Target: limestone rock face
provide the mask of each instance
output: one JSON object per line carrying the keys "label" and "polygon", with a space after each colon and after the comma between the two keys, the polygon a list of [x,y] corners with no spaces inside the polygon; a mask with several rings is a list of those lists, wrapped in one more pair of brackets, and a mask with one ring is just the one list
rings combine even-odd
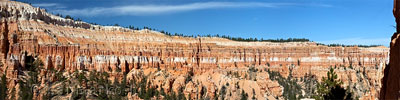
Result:
{"label": "limestone rock face", "polygon": [[[183,90],[187,97],[194,99],[199,97],[199,92],[203,92],[208,96],[213,98],[215,93],[220,93],[222,89],[229,92],[224,96],[238,100],[242,90],[252,97],[263,99],[269,98],[282,99],[283,88],[277,81],[269,79],[269,75],[264,69],[276,71],[286,77],[292,72],[293,77],[299,79],[307,74],[314,74],[319,80],[325,75],[329,67],[336,67],[341,80],[343,80],[346,86],[354,86],[357,91],[371,91],[369,92],[358,92],[357,95],[361,97],[367,96],[371,98],[377,98],[381,85],[382,71],[388,59],[388,47],[373,47],[369,48],[355,47],[331,47],[319,45],[313,42],[293,42],[283,43],[261,42],[240,42],[219,38],[200,37],[196,38],[168,36],[156,31],[146,30],[132,30],[121,27],[92,25],[84,22],[61,18],[48,13],[43,9],[33,7],[28,4],[12,1],[0,1],[0,42],[1,49],[0,60],[4,65],[0,70],[2,72],[7,72],[8,86],[12,87],[17,86],[18,77],[22,71],[26,70],[25,63],[27,59],[34,58],[43,60],[45,69],[52,69],[65,71],[71,73],[84,70],[110,73],[109,79],[113,81],[119,79],[124,75],[129,79],[133,80],[140,70],[146,75],[150,75],[149,82],[160,90],[177,92]],[[47,72],[42,70],[40,78],[42,83],[53,80],[50,76],[46,77]],[[194,73],[191,82],[186,82],[185,77],[190,70]],[[252,74],[248,70],[248,66],[254,66],[260,70]],[[130,93],[129,98],[138,99],[137,95]],[[394,67],[400,61],[391,63]],[[393,55],[390,59],[398,59]],[[227,73],[237,73],[236,76]],[[390,46],[397,46],[393,42]],[[399,54],[394,52],[390,55]],[[357,85],[351,83],[362,83]],[[394,49],[390,51],[400,51]],[[256,76],[255,78],[249,76]]]}

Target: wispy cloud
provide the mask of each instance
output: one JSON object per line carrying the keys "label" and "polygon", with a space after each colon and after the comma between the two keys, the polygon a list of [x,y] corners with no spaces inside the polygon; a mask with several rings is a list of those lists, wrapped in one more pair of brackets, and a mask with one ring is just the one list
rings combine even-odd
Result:
{"label": "wispy cloud", "polygon": [[35,4],[32,4],[32,6],[46,8],[54,8],[59,9],[64,8],[66,7],[62,5],[57,3],[39,3]]}
{"label": "wispy cloud", "polygon": [[40,3],[36,4],[32,4],[33,6],[40,7],[53,7],[58,5],[60,4],[54,3]]}
{"label": "wispy cloud", "polygon": [[[253,2],[201,2],[199,3],[193,3],[177,5],[127,5],[123,6],[105,7],[83,8],[85,9],[68,9],[70,10],[63,9],[55,11],[60,13],[78,16],[85,16],[106,15],[133,15],[137,16],[146,15],[151,15],[164,14],[182,12],[209,9],[226,8],[275,8],[285,6],[289,6],[298,5],[300,4],[290,3],[275,3]],[[326,7],[330,5],[309,5],[312,6],[321,6]]]}
{"label": "wispy cloud", "polygon": [[326,44],[337,44],[354,45],[380,45],[389,46],[390,40],[390,38],[349,38],[345,39],[332,40],[324,41],[316,41],[318,42]]}

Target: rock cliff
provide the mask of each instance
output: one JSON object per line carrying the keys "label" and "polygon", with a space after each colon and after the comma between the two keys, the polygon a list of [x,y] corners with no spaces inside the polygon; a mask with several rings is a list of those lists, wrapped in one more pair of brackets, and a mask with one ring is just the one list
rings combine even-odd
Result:
{"label": "rock cliff", "polygon": [[[89,72],[104,72],[110,75],[106,78],[114,82],[126,77],[128,81],[135,80],[140,75],[145,75],[152,87],[165,92],[178,92],[182,91],[187,98],[197,99],[206,95],[211,98],[217,97],[223,91],[227,92],[224,97],[238,99],[243,90],[250,97],[262,99],[283,99],[284,87],[278,81],[270,79],[270,71],[279,72],[284,78],[291,77],[301,80],[308,74],[315,76],[318,81],[325,75],[329,67],[335,67],[340,79],[350,88],[354,88],[357,96],[366,99],[377,99],[381,86],[382,70],[385,66],[388,59],[388,47],[372,47],[368,48],[356,47],[331,47],[319,45],[313,42],[291,42],[283,43],[261,42],[238,42],[220,38],[200,37],[196,38],[173,36],[168,36],[156,31],[146,30],[131,30],[124,27],[92,25],[84,22],[61,18],[48,13],[43,9],[33,7],[28,4],[12,1],[0,1],[0,33],[1,47],[0,60],[4,66],[0,68],[1,73],[6,73],[9,88],[20,87],[19,81],[25,78],[31,60],[43,60],[43,69],[39,70],[39,75],[37,79],[41,85],[35,88],[36,93],[34,98],[39,99],[44,95],[42,90],[53,87],[46,86],[47,82],[55,82],[55,74],[48,70],[53,69],[57,71],[62,71],[64,76],[73,75],[77,72],[86,72],[89,76]],[[21,96],[17,92],[20,88],[14,91],[9,89],[9,98]],[[133,93],[128,93],[128,98],[139,98]],[[298,81],[302,87],[306,87],[306,83]],[[391,60],[396,58],[391,55]],[[393,42],[390,46],[396,46]],[[191,76],[190,80],[186,79]]]}
{"label": "rock cliff", "polygon": [[400,21],[400,7],[396,6],[399,5],[400,5],[400,1],[398,0],[394,0],[393,14],[396,20],[397,26],[396,31],[391,38],[390,47],[390,59],[389,63],[385,69],[384,70],[384,76],[382,79],[382,88],[380,92],[380,96],[379,98],[380,100],[395,99],[399,99],[400,94],[399,89],[400,91],[399,83],[400,85],[400,81],[398,79],[400,74],[397,73],[400,71],[399,67],[400,65],[399,51],[400,47],[399,42],[400,42],[399,38],[400,26],[399,27]]}
{"label": "rock cliff", "polygon": [[399,55],[399,50],[400,46],[399,44],[400,40],[397,38],[399,38],[399,34],[398,33],[394,33],[391,39],[390,48],[390,59],[389,63],[385,69],[384,70],[384,76],[382,79],[382,90],[380,93],[380,98],[381,100],[390,99],[398,99],[400,94],[399,92],[400,88],[399,86],[400,82],[398,79],[399,75],[397,72],[399,72],[399,70],[398,66],[400,65],[399,61],[400,61],[399,57],[396,55]]}

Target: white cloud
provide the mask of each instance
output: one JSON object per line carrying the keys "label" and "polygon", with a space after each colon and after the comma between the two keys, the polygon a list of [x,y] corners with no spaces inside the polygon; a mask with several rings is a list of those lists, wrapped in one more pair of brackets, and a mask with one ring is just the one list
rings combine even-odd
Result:
{"label": "white cloud", "polygon": [[40,7],[53,7],[58,5],[60,4],[54,3],[40,3],[36,4],[32,4],[33,6]]}
{"label": "white cloud", "polygon": [[[79,9],[75,9],[65,10],[67,9],[56,10],[56,13],[57,12],[70,15],[81,16],[85,16],[106,15],[133,15],[137,16],[146,15],[151,15],[164,14],[181,12],[199,10],[209,9],[226,8],[247,8],[256,7],[261,8],[259,7],[266,8],[272,8],[284,6],[289,6],[298,5],[300,4],[288,3],[274,3],[252,2],[202,2],[200,3],[194,3],[178,5],[128,5],[124,6],[106,7],[99,7],[89,8]],[[324,7],[330,5],[309,5],[312,6],[319,6]]]}
{"label": "white cloud", "polygon": [[390,42],[390,38],[368,38],[370,39],[366,38],[348,38],[346,39],[331,40],[325,41],[318,41],[316,42],[327,44],[337,44],[354,45],[380,45],[389,46]]}
{"label": "white cloud", "polygon": [[44,8],[48,8],[46,9],[52,8],[59,9],[66,8],[66,7],[60,4],[56,3],[39,3],[35,4],[32,4],[32,6]]}

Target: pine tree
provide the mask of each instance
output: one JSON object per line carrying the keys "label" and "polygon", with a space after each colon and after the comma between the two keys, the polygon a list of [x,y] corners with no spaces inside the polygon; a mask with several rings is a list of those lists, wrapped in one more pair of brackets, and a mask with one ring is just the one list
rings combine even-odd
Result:
{"label": "pine tree", "polygon": [[346,92],[347,90],[340,86],[344,83],[340,80],[339,81],[337,74],[335,73],[333,68],[331,67],[329,71],[327,73],[327,77],[324,77],[322,78],[322,82],[317,84],[317,96],[314,96],[314,98],[318,100],[327,99],[340,99],[351,98],[352,94],[351,92]]}
{"label": "pine tree", "polygon": [[7,92],[8,88],[7,90],[7,84],[6,75],[5,72],[1,78],[0,85],[0,100],[5,100],[7,96]]}
{"label": "pine tree", "polygon": [[219,94],[220,94],[221,98],[221,100],[225,100],[226,88],[225,86],[222,86]]}
{"label": "pine tree", "polygon": [[248,94],[244,92],[246,91],[242,90],[241,95],[241,99],[239,100],[248,100]]}
{"label": "pine tree", "polygon": [[68,91],[66,87],[66,84],[64,83],[62,83],[62,91],[61,95],[66,95]]}
{"label": "pine tree", "polygon": [[65,19],[69,19],[74,20],[70,15],[66,15],[65,18]]}

